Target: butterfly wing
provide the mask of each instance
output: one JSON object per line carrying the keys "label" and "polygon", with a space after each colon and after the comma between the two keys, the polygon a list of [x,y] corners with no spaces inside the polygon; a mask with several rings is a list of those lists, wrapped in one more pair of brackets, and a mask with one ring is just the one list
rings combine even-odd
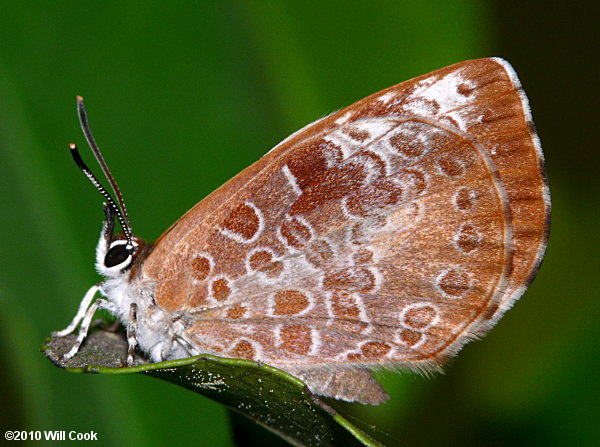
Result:
{"label": "butterfly wing", "polygon": [[193,321],[187,333],[201,352],[259,360],[305,376],[307,371],[336,371],[340,378],[356,367],[358,382],[366,368],[381,367],[432,368],[457,351],[470,338],[484,334],[523,291],[540,263],[546,243],[549,200],[543,172],[541,150],[531,124],[527,103],[511,67],[499,59],[482,59],[454,65],[379,92],[300,130],[190,210],[160,238],[143,266],[143,274],[155,282],[155,300],[165,311],[184,311]]}

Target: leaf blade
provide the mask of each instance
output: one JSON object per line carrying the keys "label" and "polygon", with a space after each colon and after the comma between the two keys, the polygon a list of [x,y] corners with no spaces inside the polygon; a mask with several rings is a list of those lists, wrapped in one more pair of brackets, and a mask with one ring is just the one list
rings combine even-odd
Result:
{"label": "leaf blade", "polygon": [[157,363],[150,363],[141,356],[136,356],[136,365],[129,367],[122,366],[127,344],[124,335],[100,330],[91,332],[77,355],[66,361],[61,358],[70,348],[74,342],[75,336],[48,338],[41,350],[55,365],[71,373],[126,374],[139,373],[167,381],[201,394],[245,416],[294,445],[304,446],[363,445],[374,446],[378,444],[311,393],[303,382],[287,373],[271,366],[246,360],[203,355],[188,358]]}

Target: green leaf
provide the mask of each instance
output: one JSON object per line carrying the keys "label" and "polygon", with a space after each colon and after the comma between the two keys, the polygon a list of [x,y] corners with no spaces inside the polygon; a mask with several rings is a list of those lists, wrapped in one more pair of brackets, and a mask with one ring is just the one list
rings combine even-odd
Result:
{"label": "green leaf", "polygon": [[379,445],[311,393],[302,381],[276,368],[251,361],[204,355],[179,360],[151,363],[141,356],[137,356],[133,367],[123,367],[123,354],[127,349],[127,343],[123,334],[97,330],[90,333],[76,356],[66,361],[61,358],[75,343],[75,335],[48,338],[41,350],[55,365],[70,372],[77,373],[122,374],[140,373],[171,382],[206,396],[249,418],[294,445],[302,446],[365,445]]}

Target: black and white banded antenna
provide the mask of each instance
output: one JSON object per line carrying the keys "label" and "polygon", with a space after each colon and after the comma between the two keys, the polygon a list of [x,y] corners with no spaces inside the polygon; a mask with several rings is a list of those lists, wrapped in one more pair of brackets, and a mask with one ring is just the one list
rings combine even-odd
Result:
{"label": "black and white banded antenna", "polygon": [[71,154],[76,164],[79,168],[95,187],[105,198],[109,207],[114,211],[124,232],[127,242],[127,249],[133,250],[132,235],[132,229],[123,198],[118,186],[107,165],[94,139],[88,123],[87,116],[82,96],[77,96],[77,109],[81,127],[88,143],[105,176],[109,182],[118,202],[116,202],[84,162],[78,150],[77,146],[73,143],[69,144]]}

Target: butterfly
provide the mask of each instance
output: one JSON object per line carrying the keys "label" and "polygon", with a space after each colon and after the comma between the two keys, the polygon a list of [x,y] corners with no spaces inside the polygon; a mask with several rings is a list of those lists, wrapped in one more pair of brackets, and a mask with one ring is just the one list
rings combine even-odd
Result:
{"label": "butterfly", "polygon": [[[75,162],[105,198],[105,219],[96,252],[96,268],[106,279],[88,290],[71,325],[54,335],[65,336],[80,327],[76,343],[65,358],[76,355],[97,309],[106,309],[127,326],[129,366],[137,346],[154,362],[207,354],[261,361],[301,378],[314,394],[377,405],[388,397],[371,373],[379,369],[436,370],[468,341],[483,336],[524,292],[538,269],[547,245],[550,203],[540,144],[533,125],[528,102],[512,66],[497,57],[461,62],[385,89],[302,128],[192,208],[151,245],[135,235],[121,194],[93,138],[82,99],[78,97],[78,111],[84,134],[115,194],[116,201],[84,163],[74,143],[70,146]],[[123,232],[114,235],[115,220]]]}

